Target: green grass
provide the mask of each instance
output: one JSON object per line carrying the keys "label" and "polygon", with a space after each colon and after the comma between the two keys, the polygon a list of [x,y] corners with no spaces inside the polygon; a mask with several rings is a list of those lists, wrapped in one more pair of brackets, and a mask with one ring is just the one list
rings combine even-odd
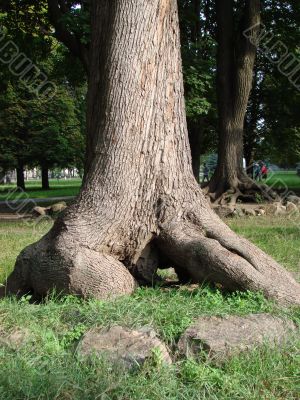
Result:
{"label": "green grass", "polygon": [[[26,192],[22,193],[18,192],[15,185],[4,185],[0,186],[0,201],[30,198],[44,198],[63,197],[76,196],[79,192],[81,184],[81,179],[59,180],[54,179],[49,181],[51,189],[48,191],[43,191],[41,188],[41,181],[30,181],[26,182]],[[286,172],[276,172],[269,175],[269,179],[265,182],[269,185],[277,189],[281,189],[286,190],[286,188],[291,191],[295,190],[300,191],[300,176],[297,176],[296,172],[292,171]]]}
{"label": "green grass", "polygon": [[280,171],[278,172],[270,173],[268,178],[266,182],[268,185],[274,187],[274,189],[289,190],[300,190],[300,176],[298,175],[297,175],[296,171]]}
{"label": "green grass", "polygon": [[45,191],[41,189],[41,181],[32,181],[26,182],[26,192],[21,192],[17,190],[15,185],[4,185],[0,186],[0,201],[31,198],[44,198],[63,197],[76,196],[79,192],[81,185],[81,180],[79,179],[62,180],[58,181],[56,180],[50,180],[50,190]]}
{"label": "green grass", "polygon": [[[195,317],[206,315],[225,315],[234,314],[243,315],[254,312],[267,312],[288,317],[300,324],[300,309],[285,310],[264,299],[261,294],[245,293],[223,294],[216,289],[201,287],[191,290],[184,286],[180,289],[147,288],[137,290],[133,296],[120,298],[109,302],[91,300],[85,302],[73,297],[57,298],[53,296],[41,305],[30,305],[27,299],[6,299],[0,301],[0,326],[8,331],[17,327],[27,329],[32,333],[33,340],[18,351],[0,347],[0,400],[42,400],[46,399],[73,400],[105,399],[118,400],[183,400],[187,399],[228,400],[293,400],[299,399],[300,379],[300,342],[296,340],[280,348],[271,349],[266,347],[233,358],[221,366],[217,366],[203,355],[199,360],[187,360],[176,358],[175,345],[180,335],[192,322]],[[175,360],[173,367],[165,367],[157,363],[156,357],[141,368],[130,372],[123,371],[102,359],[83,361],[77,357],[76,346],[82,334],[94,325],[106,327],[114,324],[122,324],[130,327],[153,326],[168,346]],[[229,224],[239,233],[251,239],[290,269],[294,269],[299,259],[300,240],[297,228],[292,222],[279,218],[264,218],[230,220]],[[11,271],[15,259],[21,248],[37,239],[50,228],[49,224],[36,231],[32,227],[19,222],[0,224],[0,252],[1,279]]]}
{"label": "green grass", "polygon": [[45,223],[36,224],[33,222],[6,222],[0,221],[0,250],[1,248],[0,257],[0,283],[4,281],[7,275],[12,271],[16,258],[22,249],[23,249],[30,244],[40,239],[40,237],[48,231],[51,225],[48,221]]}
{"label": "green grass", "polygon": [[282,216],[280,217],[254,217],[238,219],[231,219],[227,221],[232,229],[239,234],[247,238],[269,254],[288,269],[294,272],[300,272],[300,220],[293,220],[286,216]]}

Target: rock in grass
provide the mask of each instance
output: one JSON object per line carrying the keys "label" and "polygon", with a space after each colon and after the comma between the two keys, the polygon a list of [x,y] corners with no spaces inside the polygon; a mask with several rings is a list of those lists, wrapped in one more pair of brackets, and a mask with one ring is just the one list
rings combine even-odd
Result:
{"label": "rock in grass", "polygon": [[214,208],[214,210],[220,218],[226,218],[234,216],[235,207],[225,206],[218,206]]}
{"label": "rock in grass", "polygon": [[299,213],[299,209],[296,204],[291,202],[287,202],[286,208],[287,206],[287,212],[290,214],[295,214],[293,213],[297,214]]}
{"label": "rock in grass", "polygon": [[219,317],[206,317],[200,318],[195,322],[193,326],[189,327],[181,337],[178,344],[179,352],[187,357],[197,357],[201,351],[207,352],[211,358],[223,361],[231,356],[240,352],[253,349],[265,343],[272,345],[283,343],[297,329],[293,322],[266,314],[253,314],[243,317],[239,316]]}
{"label": "rock in grass", "polygon": [[300,197],[299,197],[295,195],[291,195],[287,197],[287,202],[290,202],[299,206],[300,206]]}
{"label": "rock in grass", "polygon": [[78,353],[80,357],[100,356],[104,356],[112,362],[119,363],[129,369],[135,366],[140,366],[144,364],[146,360],[151,359],[155,354],[163,362],[170,365],[172,361],[164,343],[159,340],[155,332],[152,328],[142,328],[138,330],[132,330],[119,326],[115,326],[108,329],[94,328],[88,331],[83,337],[78,347]]}
{"label": "rock in grass", "polygon": [[253,216],[255,217],[257,215],[255,210],[250,208],[244,208],[242,209],[245,215],[248,216]]}
{"label": "rock in grass", "polygon": [[8,333],[3,329],[2,330],[0,326],[0,347],[3,346],[8,347],[12,349],[17,350],[30,341],[31,337],[30,333],[27,329],[23,328],[18,328],[13,330],[12,332]]}
{"label": "rock in grass", "polygon": [[285,205],[284,207],[280,202],[276,202],[272,204],[271,204],[266,207],[266,214],[270,216],[276,215],[275,216],[285,215],[287,212]]}
{"label": "rock in grass", "polygon": [[61,202],[59,203],[54,204],[50,207],[49,208],[50,214],[55,214],[59,213],[63,211],[67,208],[67,204],[65,202]]}
{"label": "rock in grass", "polygon": [[37,206],[33,208],[32,213],[33,216],[36,217],[46,216],[47,214],[47,208],[43,207],[42,207]]}

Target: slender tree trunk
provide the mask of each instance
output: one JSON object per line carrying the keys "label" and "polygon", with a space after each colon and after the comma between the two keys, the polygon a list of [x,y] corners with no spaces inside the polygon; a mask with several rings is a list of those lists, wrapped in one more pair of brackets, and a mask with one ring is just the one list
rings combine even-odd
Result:
{"label": "slender tree trunk", "polygon": [[201,145],[201,137],[200,128],[197,124],[192,121],[188,121],[188,131],[190,147],[191,147],[192,167],[195,179],[199,182],[200,182],[200,167]]}
{"label": "slender tree trunk", "polygon": [[234,0],[216,0],[216,5],[218,32],[217,79],[219,122],[219,132],[218,165],[208,187],[212,200],[217,200],[229,190],[245,190],[253,188],[253,181],[249,179],[243,168],[243,143],[244,121],[253,79],[253,71],[256,54],[256,49],[242,33],[254,25],[253,36],[258,35],[260,20],[260,0],[246,0],[243,13],[243,17],[240,23],[238,36],[235,31]]}
{"label": "slender tree trunk", "polygon": [[29,291],[42,296],[54,287],[59,292],[102,298],[132,293],[138,282],[152,282],[158,267],[174,265],[177,271],[193,282],[214,281],[229,289],[261,290],[268,296],[284,303],[300,303],[300,287],[289,274],[267,255],[246,240],[239,237],[228,228],[211,209],[193,176],[185,114],[177,8],[177,0],[94,1],[92,6],[91,64],[88,101],[88,129],[89,141],[87,167],[81,192],[78,198],[55,223],[53,229],[37,243],[26,248],[18,257],[14,271],[8,279],[4,292],[21,294]]}
{"label": "slender tree trunk", "polygon": [[43,166],[41,167],[42,181],[42,189],[44,190],[48,190],[50,189],[49,180],[49,171],[47,167]]}
{"label": "slender tree trunk", "polygon": [[[191,148],[192,163],[192,167],[195,178],[199,183],[200,167],[201,141],[199,125],[197,127],[197,123],[191,120],[192,121],[188,121],[188,128],[189,140]],[[199,53],[199,49],[196,47],[199,42],[200,27],[200,12],[201,10],[200,5],[200,1],[196,0],[193,0],[192,6],[193,18],[194,22],[192,26],[191,33],[191,40],[195,46],[195,56],[197,57]]]}
{"label": "slender tree trunk", "polygon": [[3,185],[5,183],[5,179],[6,173],[3,169],[3,171],[0,171],[0,185]]}
{"label": "slender tree trunk", "polygon": [[260,114],[260,85],[258,81],[258,71],[255,67],[254,78],[254,83],[253,88],[250,99],[250,103],[247,111],[245,119],[244,140],[244,153],[246,161],[248,174],[250,173],[251,176],[253,176],[253,166],[255,159],[255,155],[256,145],[258,137],[257,131]]}
{"label": "slender tree trunk", "polygon": [[24,170],[24,166],[22,162],[18,162],[18,166],[16,170],[17,174],[17,187],[23,190],[25,190],[25,183]]}

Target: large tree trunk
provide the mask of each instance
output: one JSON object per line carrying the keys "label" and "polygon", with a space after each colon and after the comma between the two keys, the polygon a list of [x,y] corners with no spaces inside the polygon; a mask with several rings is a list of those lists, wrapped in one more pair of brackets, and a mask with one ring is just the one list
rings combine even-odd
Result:
{"label": "large tree trunk", "polygon": [[31,291],[42,296],[54,287],[58,292],[102,298],[131,293],[138,282],[152,282],[158,267],[172,265],[187,279],[197,282],[209,281],[218,282],[228,289],[261,290],[269,297],[288,304],[300,303],[300,287],[289,274],[272,259],[249,242],[239,237],[224,224],[211,209],[193,176],[185,115],[177,8],[177,0],[130,1],[130,7],[127,0],[93,0],[92,5],[92,25],[91,64],[88,101],[88,129],[89,141],[87,167],[81,192],[78,198],[55,223],[53,229],[37,243],[26,248],[18,257],[14,271],[7,281],[5,292],[22,294]]}
{"label": "large tree trunk", "polygon": [[42,189],[44,190],[48,190],[50,189],[49,180],[49,169],[47,167],[43,166],[41,167],[42,181]]}
{"label": "large tree trunk", "polygon": [[259,34],[260,14],[260,0],[246,0],[243,12],[243,17],[239,23],[238,36],[235,31],[234,0],[216,0],[216,6],[218,33],[217,78],[217,85],[219,120],[219,133],[218,164],[215,172],[208,186],[208,190],[213,200],[217,200],[229,190],[233,192],[237,190],[245,191],[253,188],[254,183],[247,175],[243,168],[243,141],[244,121],[253,79],[253,71],[256,54],[256,47],[242,34],[245,30],[254,26],[252,34],[254,39]]}
{"label": "large tree trunk", "polygon": [[22,162],[18,162],[18,165],[16,169],[17,179],[17,187],[22,190],[25,190],[25,183],[24,170],[24,166]]}

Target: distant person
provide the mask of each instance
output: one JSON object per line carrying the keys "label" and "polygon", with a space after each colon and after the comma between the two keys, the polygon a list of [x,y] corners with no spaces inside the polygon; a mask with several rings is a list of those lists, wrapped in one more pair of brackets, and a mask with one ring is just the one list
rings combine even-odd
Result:
{"label": "distant person", "polygon": [[209,172],[210,172],[208,167],[206,163],[204,163],[203,176],[203,178],[202,183],[206,182],[204,181],[209,182]]}
{"label": "distant person", "polygon": [[256,162],[255,164],[254,162],[253,169],[253,176],[255,180],[259,180],[260,176],[261,169],[260,165]]}
{"label": "distant person", "polygon": [[261,169],[261,173],[262,179],[266,180],[268,177],[268,169],[266,165],[264,163]]}

